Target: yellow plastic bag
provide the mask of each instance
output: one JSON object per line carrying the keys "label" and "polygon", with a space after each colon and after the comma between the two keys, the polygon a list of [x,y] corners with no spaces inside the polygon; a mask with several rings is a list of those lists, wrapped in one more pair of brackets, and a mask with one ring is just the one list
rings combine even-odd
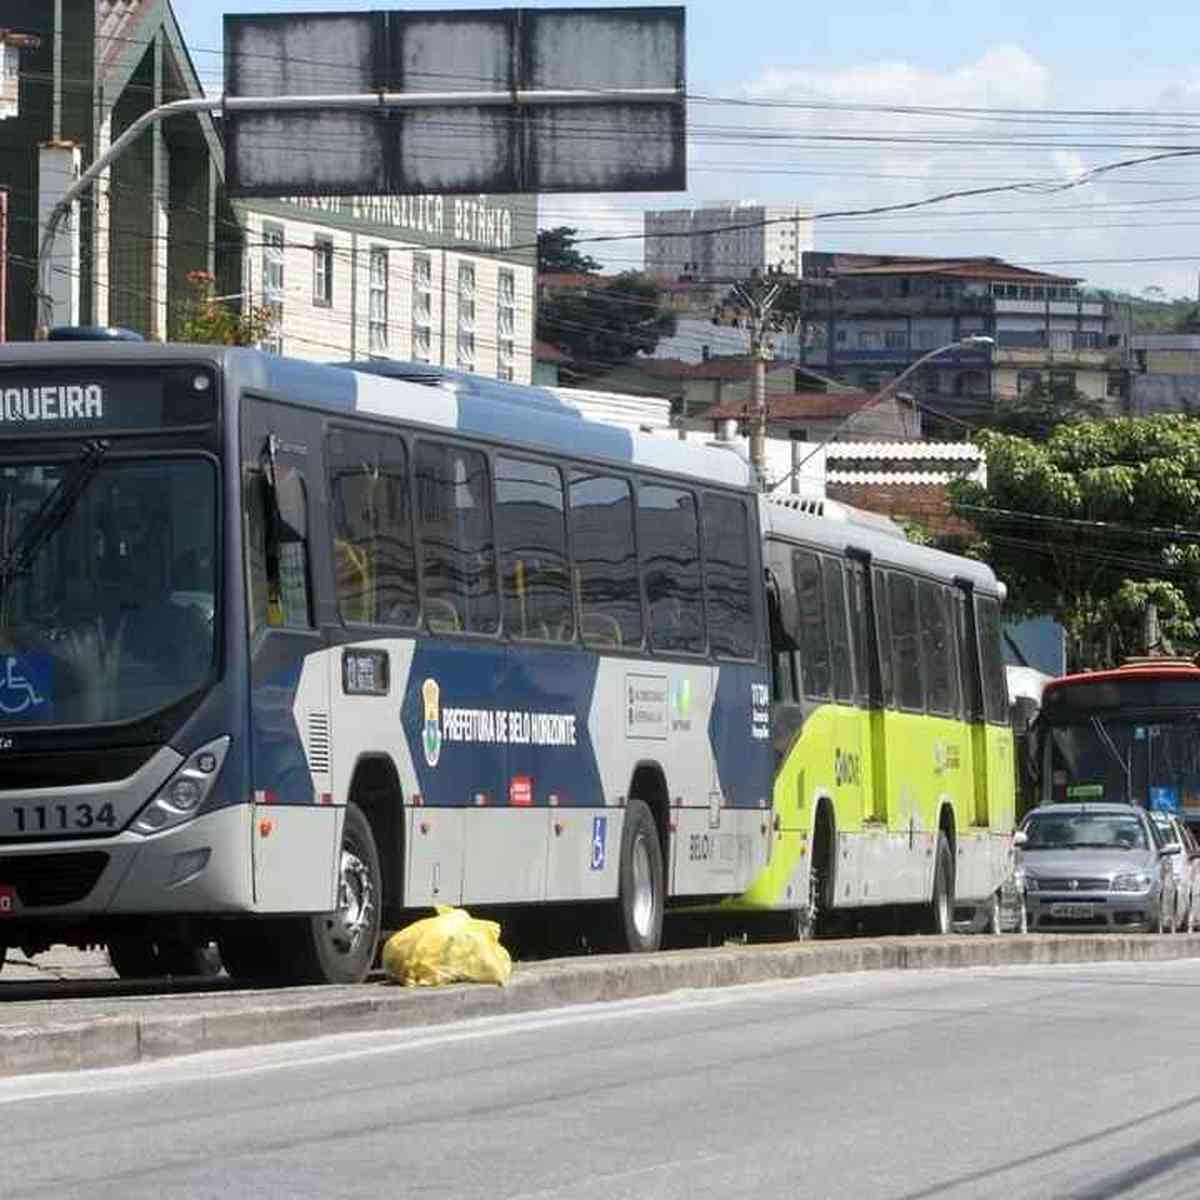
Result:
{"label": "yellow plastic bag", "polygon": [[420,920],[391,935],[383,948],[382,962],[389,979],[407,986],[435,986],[458,982],[484,982],[505,985],[511,976],[512,962],[509,953],[499,940],[501,927],[495,922],[472,918],[466,910],[438,905],[436,916]]}

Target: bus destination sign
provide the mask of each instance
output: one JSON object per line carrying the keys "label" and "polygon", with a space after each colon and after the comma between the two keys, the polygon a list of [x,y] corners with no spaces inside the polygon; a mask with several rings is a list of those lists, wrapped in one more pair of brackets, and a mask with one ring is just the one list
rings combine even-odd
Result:
{"label": "bus destination sign", "polygon": [[[216,411],[211,378],[207,372],[188,371],[182,379],[173,378],[179,371],[113,371],[102,368],[64,371],[43,371],[33,377],[29,373],[0,371],[0,437],[38,434],[152,431],[168,426],[211,422]],[[190,385],[202,373],[205,377],[205,387],[198,394]]]}

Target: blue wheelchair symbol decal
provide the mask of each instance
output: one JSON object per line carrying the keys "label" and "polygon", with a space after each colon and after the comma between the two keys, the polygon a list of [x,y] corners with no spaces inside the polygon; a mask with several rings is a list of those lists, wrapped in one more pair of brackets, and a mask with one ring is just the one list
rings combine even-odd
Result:
{"label": "blue wheelchair symbol decal", "polygon": [[0,716],[14,718],[51,715],[48,692],[50,680],[52,660],[47,657],[21,657],[6,655],[0,661]]}
{"label": "blue wheelchair symbol decal", "polygon": [[593,821],[591,844],[590,869],[593,871],[604,870],[606,855],[607,816],[594,816]]}

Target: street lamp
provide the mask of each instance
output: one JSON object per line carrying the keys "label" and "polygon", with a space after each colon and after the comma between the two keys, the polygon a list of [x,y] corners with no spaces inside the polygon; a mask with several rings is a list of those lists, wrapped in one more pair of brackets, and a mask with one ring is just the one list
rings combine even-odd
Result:
{"label": "street lamp", "polygon": [[996,339],[987,335],[969,335],[931,350],[910,364],[907,368],[877,391],[865,402],[845,417],[825,439],[812,449],[808,455],[792,467],[791,471],[771,486],[772,490],[799,474],[805,464],[837,438],[845,428],[865,410],[872,407],[897,389],[900,384],[920,368],[934,358],[947,352],[967,348],[993,347]]}

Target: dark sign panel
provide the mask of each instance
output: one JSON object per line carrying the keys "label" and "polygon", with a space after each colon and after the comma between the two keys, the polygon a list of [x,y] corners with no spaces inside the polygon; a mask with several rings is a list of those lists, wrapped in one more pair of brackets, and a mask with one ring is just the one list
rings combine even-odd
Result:
{"label": "dark sign panel", "polygon": [[[0,442],[12,436],[51,435],[67,432],[88,435],[103,432],[146,431],[212,422],[216,413],[213,383],[210,372],[192,370],[181,372],[110,370],[101,368],[75,367],[68,369],[0,370]],[[193,387],[197,377],[206,381],[200,390]]]}
{"label": "dark sign panel", "polygon": [[[226,109],[226,185],[233,196],[468,194],[683,190],[686,186],[684,40],[685,18],[682,6],[596,9],[526,9],[225,16],[226,98],[329,97],[328,107],[280,106],[279,110],[251,111]],[[404,108],[353,109],[336,98],[375,93],[412,95],[420,104]],[[528,93],[587,93],[543,103]],[[459,99],[439,102],[449,92]]]}

